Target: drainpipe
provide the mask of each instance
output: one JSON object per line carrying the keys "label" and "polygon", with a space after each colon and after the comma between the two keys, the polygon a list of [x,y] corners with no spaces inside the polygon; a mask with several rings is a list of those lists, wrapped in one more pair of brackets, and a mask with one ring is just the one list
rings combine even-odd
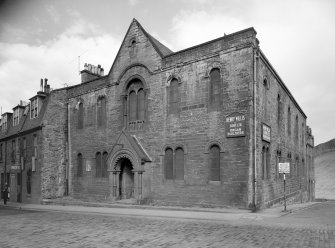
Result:
{"label": "drainpipe", "polygon": [[67,105],[68,117],[67,123],[68,127],[68,156],[69,160],[67,164],[66,173],[67,191],[67,195],[69,195],[71,191],[71,182],[72,182],[70,174],[70,170],[72,163],[72,155],[71,144],[71,140],[70,131],[71,133],[70,124],[70,103],[69,101]]}
{"label": "drainpipe", "polygon": [[253,164],[253,211],[256,212],[257,208],[257,184],[256,180],[257,176],[257,161],[256,157],[257,151],[257,119],[256,121],[257,116],[256,112],[257,108],[256,103],[256,96],[257,76],[257,61],[259,57],[257,53],[257,49],[254,49],[253,58],[253,106],[254,134],[253,155],[254,159]]}

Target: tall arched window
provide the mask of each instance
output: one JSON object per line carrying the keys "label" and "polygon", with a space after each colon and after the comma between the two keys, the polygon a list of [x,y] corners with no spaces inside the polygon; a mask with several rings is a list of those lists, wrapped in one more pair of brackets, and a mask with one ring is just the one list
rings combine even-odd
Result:
{"label": "tall arched window", "polygon": [[295,122],[295,141],[297,146],[298,146],[299,138],[298,122],[298,115],[296,115]]}
{"label": "tall arched window", "polygon": [[26,184],[27,194],[31,194],[31,182],[32,170],[30,169],[28,169],[27,174]]}
{"label": "tall arched window", "polygon": [[106,152],[103,153],[102,162],[102,177],[107,177],[107,165],[108,153]]}
{"label": "tall arched window", "polygon": [[78,120],[77,127],[78,129],[82,129],[83,127],[84,111],[83,107],[83,103],[81,102],[80,101],[78,108]]}
{"label": "tall arched window", "polygon": [[267,104],[268,106],[267,101],[268,101],[267,99],[268,83],[266,78],[264,78],[263,83],[263,97],[264,103],[263,101],[264,109],[264,115],[266,120],[268,115],[267,111],[268,113],[267,107],[268,109]]}
{"label": "tall arched window", "polygon": [[288,136],[291,136],[291,111],[290,107],[288,107],[287,116],[287,130]]}
{"label": "tall arched window", "polygon": [[175,156],[175,175],[176,173],[175,179],[179,180],[183,180],[184,178],[184,153],[183,149],[179,147],[179,148],[176,149]]}
{"label": "tall arched window", "polygon": [[278,93],[277,100],[277,119],[278,129],[280,133],[280,126],[282,117],[281,116],[281,98],[279,94]]}
{"label": "tall arched window", "polygon": [[173,179],[173,150],[171,148],[167,148],[165,151],[164,161],[165,171],[165,178],[168,179]]}
{"label": "tall arched window", "polygon": [[145,116],[145,102],[144,95],[145,97],[144,90],[142,89],[143,88],[139,89],[137,96],[137,108],[138,120],[144,120]]}
{"label": "tall arched window", "polygon": [[179,83],[177,79],[172,79],[170,83],[169,90],[169,114],[177,114],[179,109],[179,101],[180,97],[179,92]]}
{"label": "tall arched window", "polygon": [[165,151],[164,161],[165,179],[170,179],[183,180],[184,178],[184,150],[180,147],[179,147],[173,152],[172,148],[167,148]]}
{"label": "tall arched window", "polygon": [[221,100],[221,81],[220,70],[217,68],[215,68],[211,70],[210,75],[209,100],[210,106],[214,107],[218,107],[222,104],[220,104]]}
{"label": "tall arched window", "polygon": [[98,127],[105,127],[106,123],[106,98],[102,96],[103,97],[99,97],[97,101],[97,123]]}
{"label": "tall arched window", "polygon": [[143,129],[143,124],[145,120],[146,109],[145,98],[145,92],[142,81],[138,79],[133,79],[129,84],[127,88],[127,94],[125,103],[127,106],[127,108],[125,108],[126,113],[125,114],[125,119],[127,124],[128,130],[133,131],[139,130]]}
{"label": "tall arched window", "polygon": [[100,152],[97,152],[96,155],[96,177],[102,177],[102,157]]}
{"label": "tall arched window", "polygon": [[136,121],[137,119],[137,96],[135,91],[131,91],[129,95],[129,121]]}
{"label": "tall arched window", "polygon": [[304,142],[305,144],[305,132],[304,123],[302,123],[301,134],[301,146],[304,147],[305,146]]}
{"label": "tall arched window", "polygon": [[80,152],[77,156],[77,177],[82,177],[83,175],[83,160],[82,155]]}
{"label": "tall arched window", "polygon": [[262,147],[262,175],[263,179],[269,179],[270,177],[270,150],[268,146],[266,145]]}
{"label": "tall arched window", "polygon": [[218,145],[212,145],[210,148],[209,154],[210,162],[210,181],[220,181],[220,149]]}

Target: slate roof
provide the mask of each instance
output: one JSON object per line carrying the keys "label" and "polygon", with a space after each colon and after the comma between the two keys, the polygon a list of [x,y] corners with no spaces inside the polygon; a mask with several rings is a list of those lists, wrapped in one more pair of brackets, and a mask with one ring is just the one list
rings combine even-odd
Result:
{"label": "slate roof", "polygon": [[32,119],[30,117],[30,104],[25,107],[28,108],[27,114],[25,115],[23,114],[20,118],[19,124],[15,126],[13,126],[13,116],[8,120],[7,125],[7,130],[5,131],[1,131],[0,134],[0,140],[3,139],[9,138],[19,133],[26,132],[37,128],[42,127],[42,123],[45,112],[48,104],[49,99],[48,95],[43,101],[42,106],[39,113],[37,117]]}

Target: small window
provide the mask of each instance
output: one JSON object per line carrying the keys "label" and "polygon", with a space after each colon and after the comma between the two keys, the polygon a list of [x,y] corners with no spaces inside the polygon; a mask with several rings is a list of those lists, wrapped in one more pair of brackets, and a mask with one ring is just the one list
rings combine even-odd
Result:
{"label": "small window", "polygon": [[82,177],[83,175],[83,160],[82,155],[80,152],[77,156],[77,175],[78,177]]}
{"label": "small window", "polygon": [[184,178],[184,151],[183,149],[179,147],[173,152],[172,148],[167,148],[165,151],[164,161],[165,173],[165,179],[170,179],[183,180]]}
{"label": "small window", "polygon": [[212,145],[210,149],[210,180],[213,181],[220,181],[220,150],[219,146],[215,145]]}

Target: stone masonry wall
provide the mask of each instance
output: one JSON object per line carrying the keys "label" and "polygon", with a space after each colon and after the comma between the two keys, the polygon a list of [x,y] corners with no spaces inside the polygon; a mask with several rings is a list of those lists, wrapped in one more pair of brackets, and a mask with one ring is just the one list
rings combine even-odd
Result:
{"label": "stone masonry wall", "polygon": [[66,133],[67,127],[67,98],[66,89],[53,91],[49,95],[48,107],[44,116],[42,134],[42,158],[43,162],[42,173],[41,191],[43,199],[55,198],[64,196],[66,188],[66,166],[67,162],[66,147],[67,137]]}

